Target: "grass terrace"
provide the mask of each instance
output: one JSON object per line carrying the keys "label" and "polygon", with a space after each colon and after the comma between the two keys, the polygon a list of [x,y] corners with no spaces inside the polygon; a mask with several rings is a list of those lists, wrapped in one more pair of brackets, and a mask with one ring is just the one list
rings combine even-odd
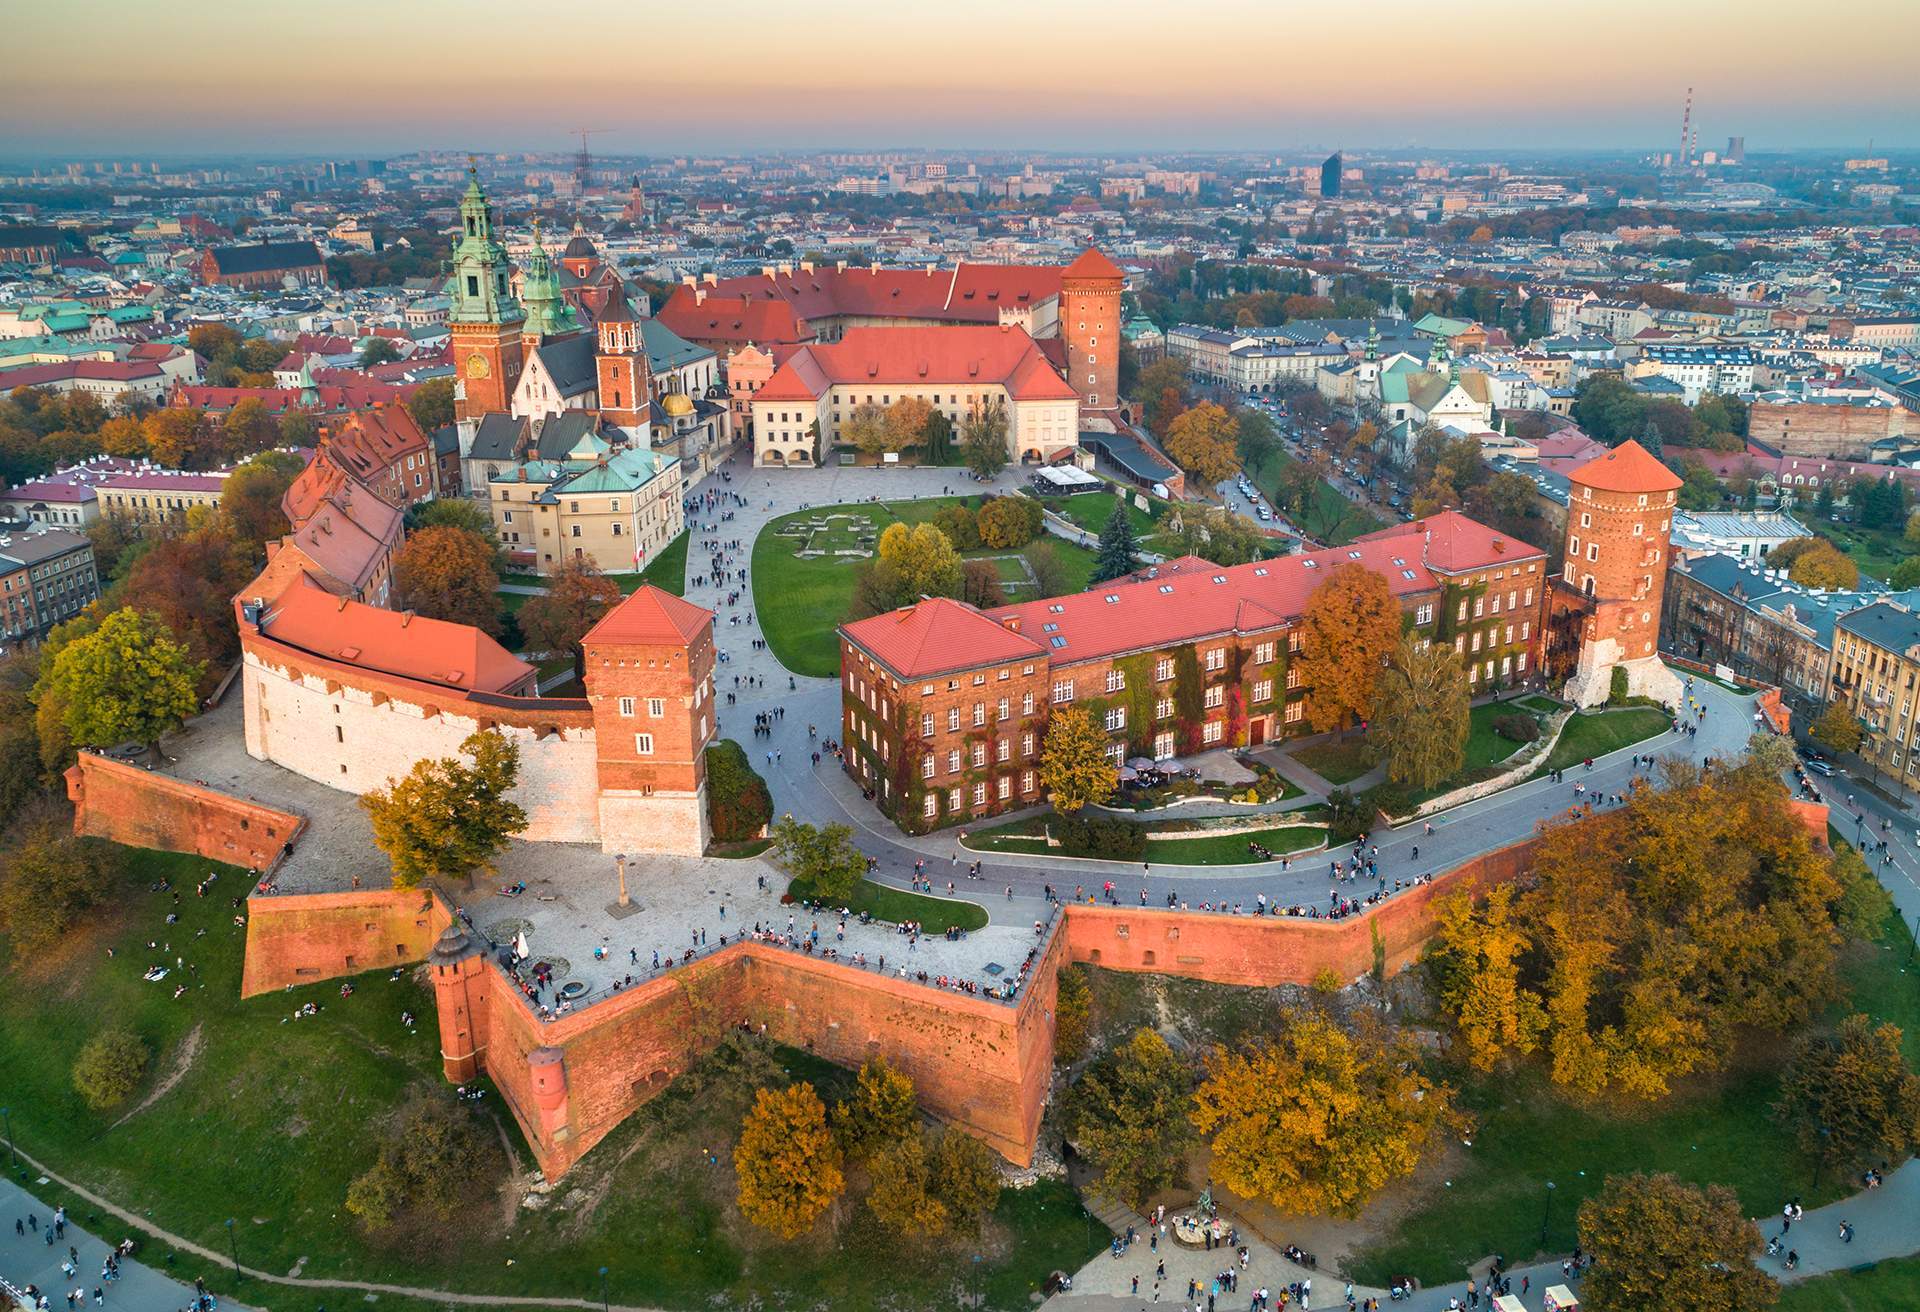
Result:
{"label": "grass terrace", "polygon": [[[921,924],[928,933],[943,932],[951,928],[970,931],[985,927],[989,917],[983,907],[975,903],[900,890],[863,879],[855,888],[853,896],[843,904],[856,915],[864,913],[876,919],[895,924],[911,921]],[[796,901],[818,900],[815,891],[807,881],[797,878],[790,881],[787,892]]]}
{"label": "grass terrace", "polygon": [[1627,707],[1579,713],[1570,717],[1555,747],[1535,773],[1535,778],[1556,769],[1563,769],[1671,731],[1672,719],[1663,709],[1652,707]]}

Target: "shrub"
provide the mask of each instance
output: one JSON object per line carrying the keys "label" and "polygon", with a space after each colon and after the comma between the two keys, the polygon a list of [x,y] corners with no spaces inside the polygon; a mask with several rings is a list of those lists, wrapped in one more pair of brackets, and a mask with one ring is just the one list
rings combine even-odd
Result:
{"label": "shrub", "polygon": [[1130,860],[1145,859],[1148,845],[1145,828],[1119,818],[1076,816],[1061,817],[1055,821],[1055,834],[1065,855]]}
{"label": "shrub", "polygon": [[766,783],[753,768],[743,748],[732,739],[720,739],[707,749],[708,807],[713,839],[718,842],[743,842],[756,837],[772,818],[772,800]]}
{"label": "shrub", "polygon": [[1540,736],[1540,724],[1533,716],[1523,713],[1502,714],[1495,718],[1492,726],[1496,734],[1517,743],[1531,743]]}
{"label": "shrub", "polygon": [[1623,667],[1616,666],[1611,672],[1609,701],[1616,705],[1624,703],[1629,695],[1629,676]]}
{"label": "shrub", "polygon": [[1327,797],[1329,812],[1329,839],[1336,843],[1350,842],[1366,834],[1372,827],[1376,813],[1374,805],[1344,788],[1336,788]]}
{"label": "shrub", "polygon": [[350,1184],[345,1200],[346,1208],[370,1230],[384,1230],[411,1210],[446,1222],[489,1191],[487,1180],[500,1161],[498,1145],[464,1105],[422,1097],[390,1122],[383,1136],[377,1161]]}
{"label": "shrub", "polygon": [[51,945],[84,920],[89,911],[108,902],[125,874],[119,849],[95,839],[75,838],[45,816],[24,821],[18,826],[19,840],[0,862],[0,924],[7,928],[15,954],[29,953]]}
{"label": "shrub", "polygon": [[1023,496],[1004,496],[991,499],[978,511],[977,520],[979,540],[985,546],[1002,549],[1022,548],[1034,540],[1043,527],[1043,509],[1037,501]]}
{"label": "shrub", "polygon": [[144,1042],[130,1030],[106,1030],[94,1036],[81,1049],[72,1067],[72,1080],[75,1088],[93,1110],[102,1111],[123,1103],[138,1086],[150,1063],[150,1053]]}

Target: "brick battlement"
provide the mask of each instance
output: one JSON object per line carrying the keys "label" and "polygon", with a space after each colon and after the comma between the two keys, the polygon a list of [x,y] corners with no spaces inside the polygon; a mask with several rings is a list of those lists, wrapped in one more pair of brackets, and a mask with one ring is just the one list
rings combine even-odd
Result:
{"label": "brick battlement", "polygon": [[210,788],[83,751],[64,775],[70,800],[75,808],[75,834],[105,838],[126,845],[193,854],[262,872],[270,872],[306,826],[304,817],[226,794]]}

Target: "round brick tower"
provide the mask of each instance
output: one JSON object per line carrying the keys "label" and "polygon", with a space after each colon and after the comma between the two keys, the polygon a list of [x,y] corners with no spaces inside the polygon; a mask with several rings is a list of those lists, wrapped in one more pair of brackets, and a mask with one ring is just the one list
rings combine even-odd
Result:
{"label": "round brick tower", "polygon": [[1658,660],[1658,638],[1673,509],[1682,480],[1636,442],[1630,440],[1571,471],[1564,560],[1554,605],[1578,615],[1579,650],[1564,693],[1577,705],[1594,706],[1608,699],[1616,667],[1627,671],[1629,694],[1651,697],[1673,706],[1681,696],[1680,680]]}

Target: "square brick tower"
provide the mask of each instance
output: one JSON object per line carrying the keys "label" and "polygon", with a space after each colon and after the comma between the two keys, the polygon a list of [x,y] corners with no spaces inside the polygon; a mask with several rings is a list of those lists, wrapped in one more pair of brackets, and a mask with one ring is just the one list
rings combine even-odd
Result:
{"label": "square brick tower", "polygon": [[1570,488],[1563,570],[1556,583],[1555,610],[1576,613],[1580,647],[1564,693],[1578,706],[1593,706],[1608,700],[1615,668],[1627,671],[1629,692],[1677,706],[1682,693],[1678,678],[1658,660],[1658,632],[1670,546],[1671,517],[1682,480],[1636,442],[1630,440],[1573,470],[1568,476]]}
{"label": "square brick tower", "polygon": [[702,855],[709,839],[704,752],[715,735],[716,716],[712,678],[715,662],[711,612],[648,584],[643,586],[600,620],[582,639],[587,696],[594,716],[602,850],[607,852]]}
{"label": "square brick tower", "polygon": [[523,365],[520,329],[524,315],[510,288],[511,271],[505,248],[495,237],[493,209],[471,168],[469,185],[460,205],[461,230],[452,251],[452,272],[449,280],[451,356],[457,372],[456,418],[469,427],[485,414],[505,411]]}
{"label": "square brick tower", "polygon": [[1121,322],[1121,295],[1125,277],[1117,265],[1091,246],[1063,270],[1058,310],[1059,334],[1066,346],[1067,382],[1078,393],[1082,411],[1114,411],[1120,407],[1118,372]]}

